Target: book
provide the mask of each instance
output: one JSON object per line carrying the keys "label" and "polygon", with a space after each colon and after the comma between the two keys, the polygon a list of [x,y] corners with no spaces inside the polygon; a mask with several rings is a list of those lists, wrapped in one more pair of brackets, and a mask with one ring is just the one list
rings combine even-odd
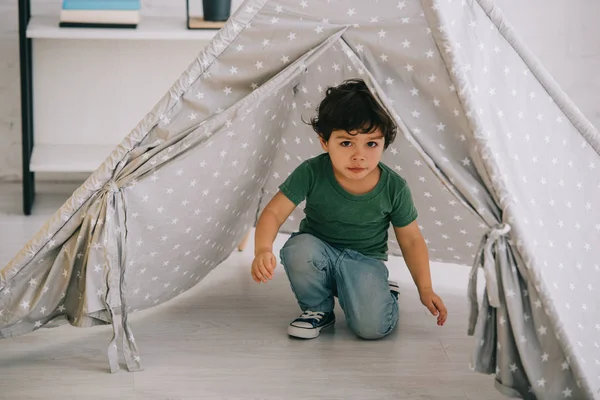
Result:
{"label": "book", "polygon": [[140,0],[63,0],[60,13],[59,24],[60,27],[98,28],[136,28],[140,21],[140,11],[141,7]]}
{"label": "book", "polygon": [[59,22],[59,27],[62,28],[101,28],[132,29],[137,29],[137,24],[126,24],[120,23],[116,24],[108,23],[102,23],[68,22]]}
{"label": "book", "polygon": [[101,24],[105,23],[116,24],[138,24],[140,20],[140,15],[139,11],[133,10],[61,10],[60,15],[60,22],[79,23],[90,23]]}
{"label": "book", "polygon": [[62,7],[63,10],[141,10],[141,5],[140,0],[63,0]]}

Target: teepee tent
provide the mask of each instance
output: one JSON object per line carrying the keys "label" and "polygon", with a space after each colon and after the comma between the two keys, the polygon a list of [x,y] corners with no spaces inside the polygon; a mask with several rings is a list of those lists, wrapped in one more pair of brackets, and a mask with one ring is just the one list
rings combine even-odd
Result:
{"label": "teepee tent", "polygon": [[[60,317],[80,328],[112,323],[114,335],[108,353],[112,373],[118,369],[117,338],[122,337],[123,354],[130,372],[141,369],[141,359],[127,317],[130,313],[160,304],[189,289],[226,258],[254,224],[259,213],[289,173],[304,160],[321,152],[315,133],[302,120],[312,116],[326,88],[350,78],[362,78],[398,123],[400,135],[384,154],[383,161],[408,180],[420,213],[420,223],[433,260],[473,266],[468,295],[472,307],[468,333],[476,337],[472,370],[496,375],[496,387],[507,395],[529,398],[594,398],[600,391],[600,314],[598,290],[600,286],[600,217],[597,209],[600,197],[600,136],[523,45],[490,0],[415,0],[362,2],[298,0],[247,0],[159,101],[100,166],[0,273],[0,338],[29,333]],[[294,232],[304,215],[300,206],[282,227],[282,232]],[[484,271],[486,290],[480,305],[475,283],[479,267]],[[390,253],[400,255],[399,247],[390,240]]]}

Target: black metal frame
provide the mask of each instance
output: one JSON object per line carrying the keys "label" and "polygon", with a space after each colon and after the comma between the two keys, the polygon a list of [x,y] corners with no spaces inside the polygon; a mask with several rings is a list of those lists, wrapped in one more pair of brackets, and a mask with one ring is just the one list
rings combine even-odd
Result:
{"label": "black metal frame", "polygon": [[187,29],[191,29],[190,27],[189,18],[190,20],[189,7],[189,0],[186,0],[186,25]]}
{"label": "black metal frame", "polygon": [[31,15],[31,4],[30,0],[19,0],[18,6],[19,10],[19,33],[20,55],[21,97],[22,139],[22,169],[23,211],[25,215],[31,215],[32,210],[35,199],[35,173],[30,170],[30,162],[33,149],[34,140],[33,127],[33,101],[32,88],[33,84],[32,71],[32,40],[26,37],[27,28]]}

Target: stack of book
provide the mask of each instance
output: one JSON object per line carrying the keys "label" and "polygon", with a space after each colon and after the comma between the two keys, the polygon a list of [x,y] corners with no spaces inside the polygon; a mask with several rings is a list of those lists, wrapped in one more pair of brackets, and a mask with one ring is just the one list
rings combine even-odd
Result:
{"label": "stack of book", "polygon": [[79,27],[102,28],[136,28],[140,20],[140,0],[63,0],[59,23],[60,27]]}

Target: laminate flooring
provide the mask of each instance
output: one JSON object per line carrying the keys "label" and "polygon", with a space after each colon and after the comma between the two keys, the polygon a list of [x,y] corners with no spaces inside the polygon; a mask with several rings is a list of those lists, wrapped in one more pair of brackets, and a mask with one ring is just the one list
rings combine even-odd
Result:
{"label": "laminate flooring", "polygon": [[[286,333],[287,323],[300,313],[282,266],[277,267],[274,280],[265,285],[254,283],[249,274],[253,242],[251,237],[244,252],[235,252],[193,288],[165,304],[133,314],[130,319],[142,357],[143,371],[132,373],[123,368],[116,374],[109,374],[106,351],[112,332],[111,327],[80,328],[64,325],[0,341],[0,399],[122,399],[126,400],[265,399],[375,399],[456,400],[475,399],[498,400],[506,398],[494,389],[493,377],[469,371],[469,359],[475,342],[467,334],[468,306],[466,291],[469,267],[432,263],[433,285],[450,310],[446,326],[438,327],[421,303],[402,258],[391,257],[388,265],[391,277],[401,282],[400,323],[394,332],[382,340],[366,341],[354,337],[345,324],[341,309],[336,305],[337,322],[334,329],[324,331],[319,338],[306,341],[289,338]],[[0,269],[4,267],[80,184],[38,184],[38,194],[33,216],[24,216],[21,212],[21,186],[14,183],[0,183]],[[287,236],[282,234],[276,240],[276,248],[282,246]]]}

